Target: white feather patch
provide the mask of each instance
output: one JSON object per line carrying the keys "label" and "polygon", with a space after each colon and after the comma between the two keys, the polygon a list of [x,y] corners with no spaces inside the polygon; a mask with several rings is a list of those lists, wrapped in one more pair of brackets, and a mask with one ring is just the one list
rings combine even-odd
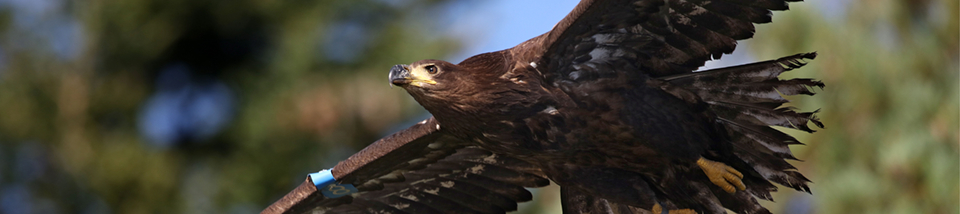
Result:
{"label": "white feather patch", "polygon": [[392,204],[392,206],[398,209],[404,209],[409,207],[410,205],[406,203],[398,203],[396,204]]}
{"label": "white feather patch", "polygon": [[482,173],[485,167],[485,165],[481,165],[479,164],[475,166],[468,169],[467,171],[474,174],[478,174]]}
{"label": "white feather patch", "polygon": [[412,201],[419,202],[419,197],[418,199],[415,195],[409,194],[400,194],[402,195],[398,195],[402,198],[404,198]]}
{"label": "white feather patch", "polygon": [[540,112],[552,115],[557,115],[555,114],[559,113],[557,109],[553,106],[549,106]]}
{"label": "white feather patch", "polygon": [[451,188],[456,184],[452,181],[442,181],[444,182],[440,182],[441,186],[447,188]]}
{"label": "white feather patch", "polygon": [[423,192],[435,195],[438,195],[439,193],[440,188],[435,188],[433,189],[424,189]]}

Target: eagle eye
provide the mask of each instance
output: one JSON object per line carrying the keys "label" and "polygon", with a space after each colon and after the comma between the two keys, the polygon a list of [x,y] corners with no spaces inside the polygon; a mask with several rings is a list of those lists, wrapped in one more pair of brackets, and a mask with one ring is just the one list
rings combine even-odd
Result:
{"label": "eagle eye", "polygon": [[425,68],[429,74],[433,75],[437,74],[439,70],[438,69],[435,65],[429,65],[425,67]]}

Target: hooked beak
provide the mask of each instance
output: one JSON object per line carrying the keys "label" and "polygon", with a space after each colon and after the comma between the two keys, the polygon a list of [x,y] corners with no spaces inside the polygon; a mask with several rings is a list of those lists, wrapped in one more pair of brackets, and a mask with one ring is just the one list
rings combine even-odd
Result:
{"label": "hooked beak", "polygon": [[389,80],[391,84],[397,86],[401,86],[410,85],[418,87],[423,87],[427,85],[434,85],[438,83],[433,80],[431,75],[427,74],[423,69],[415,69],[415,71],[410,71],[408,65],[396,65],[391,68],[389,75]]}
{"label": "hooked beak", "polygon": [[414,80],[410,77],[410,73],[406,65],[395,65],[390,70],[388,79],[392,85],[401,86],[411,83]]}

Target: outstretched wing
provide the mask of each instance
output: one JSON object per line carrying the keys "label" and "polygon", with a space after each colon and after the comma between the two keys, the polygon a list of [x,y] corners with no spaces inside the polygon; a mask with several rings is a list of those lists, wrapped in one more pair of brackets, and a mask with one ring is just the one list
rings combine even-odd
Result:
{"label": "outstretched wing", "polygon": [[[729,138],[732,156],[724,153],[723,161],[736,167],[744,173],[747,190],[729,194],[702,180],[688,179],[668,180],[686,182],[678,185],[659,183],[660,187],[670,186],[670,191],[685,192],[686,198],[669,198],[674,203],[683,204],[703,213],[723,213],[725,208],[741,213],[770,213],[753,198],[771,199],[769,192],[777,189],[770,181],[808,192],[808,180],[783,159],[792,159],[788,145],[799,143],[792,137],[768,126],[774,125],[810,131],[806,124],[810,122],[822,127],[812,112],[800,113],[788,108],[777,108],[787,101],[780,95],[812,94],[811,87],[823,87],[822,83],[808,79],[780,80],[777,75],[803,65],[803,60],[813,58],[815,54],[802,54],[754,64],[699,72],[693,72],[707,61],[733,51],[738,41],[754,35],[754,24],[771,22],[772,10],[786,10],[788,0],[584,0],[549,32],[525,42],[509,50],[517,64],[542,75],[546,83],[557,87],[585,108],[600,106],[594,103],[622,99],[623,106],[637,106],[629,102],[656,103],[660,109],[676,108],[677,103],[659,102],[679,99],[717,115],[710,121],[717,121]],[[616,203],[568,188],[563,193],[564,208],[571,211],[610,213],[632,212],[636,207]],[[645,85],[649,90],[643,91],[642,101],[623,98],[624,94],[608,92]],[[664,111],[644,118],[670,118],[672,112]],[[682,143],[671,141],[671,148],[683,148]],[[690,145],[703,141],[690,139]]]}
{"label": "outstretched wing", "polygon": [[731,53],[736,47],[736,41],[752,37],[755,31],[754,24],[771,22],[771,10],[788,10],[787,2],[798,0],[592,0],[584,0],[549,32],[515,47],[513,52],[528,62],[536,62],[548,80],[576,80],[601,77],[611,70],[601,68],[605,66],[629,66],[652,77],[680,74],[696,70],[708,60],[720,58],[722,54]]}
{"label": "outstretched wing", "polygon": [[334,167],[331,173],[339,184],[352,184],[358,191],[349,195],[337,198],[328,198],[319,192],[310,178],[298,187],[266,209],[261,213],[475,213],[500,213],[515,210],[518,202],[531,200],[533,195],[523,187],[541,187],[549,184],[536,167],[526,162],[494,154],[486,150],[471,146],[445,133],[435,119],[431,118],[407,129],[377,141]]}

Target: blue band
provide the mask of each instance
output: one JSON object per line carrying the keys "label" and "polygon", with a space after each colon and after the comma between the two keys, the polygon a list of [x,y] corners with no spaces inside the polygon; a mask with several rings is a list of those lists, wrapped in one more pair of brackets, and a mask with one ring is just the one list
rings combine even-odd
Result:
{"label": "blue band", "polygon": [[349,184],[338,184],[334,177],[329,169],[326,169],[316,173],[311,173],[308,175],[311,180],[317,188],[325,197],[330,198],[337,198],[354,193],[359,192],[353,185]]}

